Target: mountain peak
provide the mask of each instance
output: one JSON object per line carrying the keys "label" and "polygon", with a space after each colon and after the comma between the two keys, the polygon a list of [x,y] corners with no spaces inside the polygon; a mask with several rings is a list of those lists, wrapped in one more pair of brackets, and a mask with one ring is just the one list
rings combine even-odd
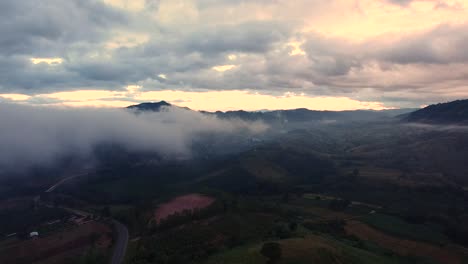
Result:
{"label": "mountain peak", "polygon": [[135,105],[128,106],[127,109],[130,109],[142,111],[160,111],[162,107],[167,107],[172,106],[172,105],[163,100],[164,101],[156,102],[147,102]]}

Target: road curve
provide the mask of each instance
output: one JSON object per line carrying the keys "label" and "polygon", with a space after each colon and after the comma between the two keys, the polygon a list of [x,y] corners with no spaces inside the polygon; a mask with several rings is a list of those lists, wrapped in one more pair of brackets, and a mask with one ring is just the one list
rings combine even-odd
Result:
{"label": "road curve", "polygon": [[112,222],[116,231],[117,235],[115,244],[114,249],[111,260],[111,264],[121,264],[123,263],[126,252],[129,237],[128,230],[125,225],[124,225],[116,220],[112,219]]}
{"label": "road curve", "polygon": [[[116,240],[113,251],[111,260],[111,264],[123,264],[127,248],[129,237],[128,230],[126,226],[114,219],[111,219],[114,226],[115,231],[117,234]],[[85,172],[87,173],[82,173],[74,175],[64,178],[58,182],[48,188],[45,192],[47,193],[51,193],[61,185],[66,182],[72,179],[90,174],[90,172]],[[87,214],[90,215],[90,213],[84,212],[79,210],[68,208],[63,208],[65,209],[79,215],[83,215]],[[39,200],[41,196],[37,195],[35,199]]]}

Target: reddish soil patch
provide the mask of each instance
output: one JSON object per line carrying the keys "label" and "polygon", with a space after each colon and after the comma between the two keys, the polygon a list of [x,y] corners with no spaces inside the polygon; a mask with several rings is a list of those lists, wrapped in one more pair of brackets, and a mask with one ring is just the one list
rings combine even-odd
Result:
{"label": "reddish soil patch", "polygon": [[400,255],[405,256],[411,255],[413,256],[428,257],[441,263],[454,264],[462,264],[460,253],[450,248],[436,246],[427,243],[403,239],[391,236],[377,230],[361,222],[355,221],[349,221],[345,227],[346,232],[351,235],[354,235],[361,239],[371,241],[384,248],[389,249]]}
{"label": "reddish soil patch", "polygon": [[215,200],[215,199],[211,197],[198,194],[189,194],[187,195],[179,196],[168,202],[161,204],[157,209],[155,213],[155,218],[157,223],[171,215],[182,212],[186,210],[192,211],[196,209],[200,209],[205,208],[211,205]]}

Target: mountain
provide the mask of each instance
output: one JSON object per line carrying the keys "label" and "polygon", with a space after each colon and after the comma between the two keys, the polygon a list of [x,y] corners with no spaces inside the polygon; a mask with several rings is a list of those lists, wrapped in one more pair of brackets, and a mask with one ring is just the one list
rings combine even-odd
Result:
{"label": "mountain", "polygon": [[383,118],[392,118],[400,114],[411,111],[410,109],[386,110],[379,111],[367,110],[336,111],[325,111],[311,110],[303,108],[298,109],[265,111],[260,112],[234,111],[222,112],[218,111],[214,113],[217,117],[229,119],[230,118],[237,118],[245,120],[260,120],[268,122],[295,123],[314,121],[330,122],[335,121],[371,121],[380,120]]}
{"label": "mountain", "polygon": [[142,104],[128,106],[127,109],[130,109],[140,111],[153,111],[157,112],[161,111],[162,108],[172,106],[172,105],[164,101],[159,101],[161,102],[154,102],[140,103]]}
{"label": "mountain", "polygon": [[[377,111],[369,110],[335,111],[325,111],[311,110],[303,108],[297,108],[299,109],[283,110],[261,111],[246,111],[242,110],[221,112],[223,111],[210,112],[206,111],[201,111],[199,112],[208,115],[214,115],[219,118],[224,119],[239,119],[247,121],[263,121],[271,124],[300,123],[314,121],[326,122],[347,121],[371,121],[382,120],[382,118],[390,119],[401,114],[413,111],[413,109],[397,109]],[[159,112],[165,107],[178,107],[161,100],[160,102],[153,102],[143,103],[136,105],[128,106],[127,109],[131,109],[139,111],[152,111]],[[189,108],[183,107],[179,107],[187,110],[191,110]]]}
{"label": "mountain", "polygon": [[435,124],[468,124],[468,99],[464,100],[459,100],[451,102],[435,104],[405,115],[400,116],[403,121],[409,122],[413,122]]}

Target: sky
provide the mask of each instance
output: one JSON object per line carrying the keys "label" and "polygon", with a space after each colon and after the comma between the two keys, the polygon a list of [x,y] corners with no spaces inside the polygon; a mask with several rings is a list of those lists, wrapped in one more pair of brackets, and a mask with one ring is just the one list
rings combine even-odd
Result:
{"label": "sky", "polygon": [[141,102],[165,100],[173,104],[199,110],[252,110],[306,108],[320,110],[378,109],[419,107],[434,103],[468,98],[468,0],[248,0],[2,0],[0,6],[0,102],[17,103],[27,105],[66,106],[122,107]]}

